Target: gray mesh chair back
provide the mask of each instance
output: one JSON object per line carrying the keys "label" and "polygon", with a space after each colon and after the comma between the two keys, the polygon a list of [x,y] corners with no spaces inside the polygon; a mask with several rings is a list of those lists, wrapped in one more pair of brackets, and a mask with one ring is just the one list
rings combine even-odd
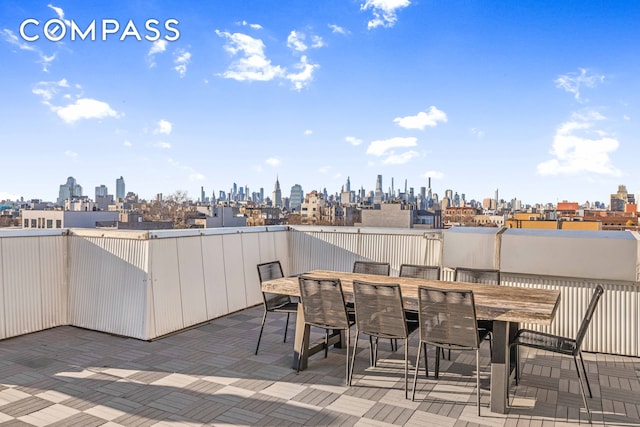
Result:
{"label": "gray mesh chair back", "polygon": [[[443,289],[421,286],[418,289],[419,325],[420,340],[414,378],[412,401],[415,397],[420,357],[422,349],[426,350],[426,344],[430,344],[440,348],[445,348],[461,350],[476,350],[477,401],[478,415],[480,415],[479,347],[480,340],[478,333],[474,296],[472,291],[462,290]],[[438,378],[440,351],[436,350],[436,378]]]}
{"label": "gray mesh chair back", "polygon": [[[284,342],[286,342],[290,313],[297,313],[297,303],[292,301],[290,296],[286,295],[262,292],[264,307],[264,312],[262,322],[255,353],[257,356],[268,312],[279,312],[287,314],[284,335]],[[260,264],[257,265],[259,279],[261,283],[267,281],[284,277],[283,271],[279,260]]]}
{"label": "gray mesh chair back", "polygon": [[[351,364],[350,385],[352,380],[359,334],[363,333],[375,338],[376,351],[377,350],[377,338],[400,339],[405,340],[405,399],[408,392],[408,339],[409,331],[403,305],[401,290],[399,284],[385,284],[365,282],[354,280],[353,285],[356,321],[356,337]],[[370,360],[374,367],[376,364],[377,352],[370,348]],[[370,344],[372,347],[374,341],[370,340]]]}
{"label": "gray mesh chair back", "polygon": [[[586,397],[586,393],[583,381],[584,377],[590,397],[593,397],[582,355],[581,346],[598,304],[604,292],[603,286],[597,284],[591,299],[583,318],[575,339],[560,336],[527,329],[519,329],[510,346],[524,346],[561,354],[570,355],[573,357],[576,370],[579,381],[582,398],[589,420],[591,420],[591,416]],[[519,367],[516,367],[516,385],[520,376],[519,371]],[[580,360],[583,374],[581,374],[578,363],[578,356]],[[519,354],[516,360],[519,361]]]}
{"label": "gray mesh chair back", "polygon": [[440,280],[440,266],[411,265],[407,264],[402,264],[400,268],[399,276],[402,277],[418,278],[428,280]]}
{"label": "gray mesh chair back", "polygon": [[454,281],[463,282],[486,284],[493,284],[500,285],[500,271],[491,269],[482,269],[460,268],[456,268],[455,271]]}
{"label": "gray mesh chair back", "polygon": [[[299,276],[300,297],[304,315],[305,325],[309,325],[327,330],[347,330],[347,342],[346,371],[345,382],[348,383],[349,379],[349,360],[350,338],[349,329],[352,323],[349,318],[342,289],[341,281],[338,279],[319,279],[306,276]],[[308,346],[309,343],[302,342],[302,347]],[[300,356],[298,363],[298,370],[299,372],[301,358]]]}
{"label": "gray mesh chair back", "polygon": [[355,261],[353,267],[353,273],[368,274],[378,275],[389,276],[390,272],[390,264],[381,262],[359,261]]}

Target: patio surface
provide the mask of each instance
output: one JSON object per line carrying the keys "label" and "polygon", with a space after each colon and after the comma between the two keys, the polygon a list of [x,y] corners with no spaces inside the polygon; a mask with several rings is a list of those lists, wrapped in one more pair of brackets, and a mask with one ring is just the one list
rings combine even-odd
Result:
{"label": "patio surface", "polygon": [[[572,358],[522,349],[523,372],[520,384],[511,386],[510,411],[507,415],[493,414],[488,409],[490,364],[488,343],[483,344],[481,361],[482,417],[477,417],[475,402],[474,352],[452,352],[452,361],[442,360],[440,380],[419,376],[415,403],[404,398],[402,365],[404,352],[401,342],[398,352],[390,352],[389,342],[381,342],[379,367],[369,368],[367,339],[360,340],[352,387],[344,386],[345,350],[332,348],[327,359],[320,353],[309,358],[309,368],[297,375],[292,368],[292,350],[295,321],[292,316],[287,343],[282,342],[285,315],[274,313],[268,315],[259,355],[253,355],[263,311],[260,305],[152,342],[140,341],[72,327],[61,327],[0,341],[0,426],[94,426],[309,425],[508,426],[543,426],[588,425]],[[584,353],[593,395],[589,401],[594,426],[640,426],[640,358]],[[410,340],[410,388],[417,349],[417,333]],[[429,348],[429,364],[433,368],[434,350]]]}

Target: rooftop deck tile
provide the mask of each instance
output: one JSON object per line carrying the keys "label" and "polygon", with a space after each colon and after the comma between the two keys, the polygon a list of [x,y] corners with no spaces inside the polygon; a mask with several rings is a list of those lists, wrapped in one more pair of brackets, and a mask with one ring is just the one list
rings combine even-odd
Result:
{"label": "rooftop deck tile", "polygon": [[[293,328],[289,332],[287,343],[282,342],[285,316],[268,316],[259,355],[253,355],[262,316],[262,307],[254,307],[154,341],[148,342],[70,327],[61,327],[5,340],[0,343],[0,425],[118,426],[283,425],[345,425],[374,426],[393,425],[541,427],[588,425],[572,358],[522,348],[521,383],[510,387],[510,412],[504,415],[491,413],[488,408],[490,397],[490,366],[488,346],[483,345],[481,351],[481,417],[477,416],[475,402],[475,356],[469,352],[453,352],[451,361],[442,359],[440,379],[426,378],[421,368],[415,402],[404,398],[403,348],[391,353],[387,343],[380,343],[378,367],[369,367],[368,340],[360,339],[352,387],[344,385],[345,350],[332,348],[326,360],[321,353],[310,358],[308,369],[297,374],[292,368]],[[600,354],[584,354],[594,397],[588,400],[595,426],[640,426],[640,358]],[[409,342],[410,388],[412,383],[417,341],[414,333]],[[429,349],[430,374],[433,373],[434,349]],[[311,337],[320,338],[322,334],[315,330]]]}

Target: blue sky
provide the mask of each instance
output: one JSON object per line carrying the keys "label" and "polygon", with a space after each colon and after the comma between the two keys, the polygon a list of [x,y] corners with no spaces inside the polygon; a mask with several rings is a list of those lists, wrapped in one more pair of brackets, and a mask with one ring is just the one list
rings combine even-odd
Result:
{"label": "blue sky", "polygon": [[3,175],[0,179],[0,199],[20,197],[56,200],[59,185],[73,175],[91,198],[95,187],[105,183],[114,194],[116,177],[124,176],[127,190],[148,198],[185,189],[196,200],[203,185],[207,194],[229,189],[233,183],[270,194],[277,175],[286,196],[293,184],[301,184],[306,192],[326,187],[329,193],[338,192],[349,176],[352,188],[374,189],[377,174],[383,174],[383,187],[404,187],[405,178],[417,192],[431,176],[433,191],[442,196],[447,188],[477,200],[493,196],[495,188],[506,201],[516,197],[526,203],[607,200],[620,183],[636,195],[640,187],[638,170],[640,99],[640,3],[635,1],[443,1],[409,0],[243,1],[173,2],[151,1],[75,2],[3,1],[0,5],[0,139]]}

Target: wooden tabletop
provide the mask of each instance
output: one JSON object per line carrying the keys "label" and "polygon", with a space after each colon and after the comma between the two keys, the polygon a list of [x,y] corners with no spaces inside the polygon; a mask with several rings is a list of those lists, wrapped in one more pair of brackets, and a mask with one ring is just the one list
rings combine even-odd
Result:
{"label": "wooden tabletop", "polygon": [[[476,307],[477,319],[550,325],[555,315],[560,299],[560,292],[556,290],[539,289],[460,282],[456,282],[363,274],[321,270],[315,270],[304,274],[307,276],[317,278],[337,278],[341,281],[346,300],[353,300],[353,280],[379,283],[400,284],[406,310],[417,310],[417,289],[419,285],[447,289],[473,290]],[[289,277],[262,282],[262,290],[266,292],[296,296],[300,295],[298,277]]]}

